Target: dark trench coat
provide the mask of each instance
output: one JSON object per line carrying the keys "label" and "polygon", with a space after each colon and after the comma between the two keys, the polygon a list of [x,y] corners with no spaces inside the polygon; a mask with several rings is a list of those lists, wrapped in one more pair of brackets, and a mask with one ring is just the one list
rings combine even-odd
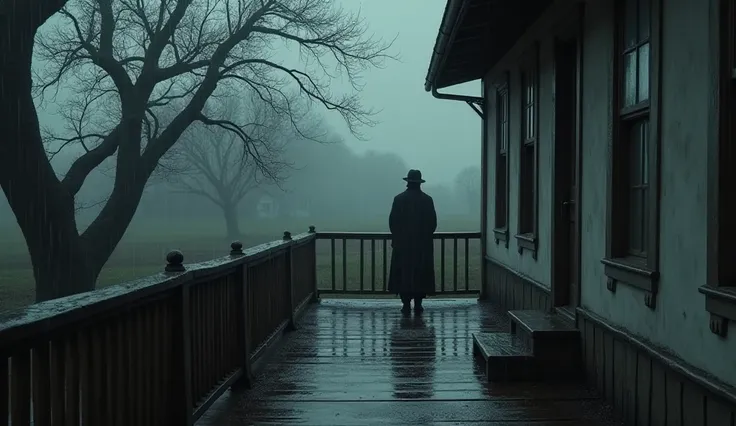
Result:
{"label": "dark trench coat", "polygon": [[435,279],[433,235],[437,226],[437,219],[433,199],[419,189],[408,189],[395,197],[389,218],[389,225],[392,236],[392,252],[388,287],[388,291],[395,294],[408,293],[431,295],[435,294]]}

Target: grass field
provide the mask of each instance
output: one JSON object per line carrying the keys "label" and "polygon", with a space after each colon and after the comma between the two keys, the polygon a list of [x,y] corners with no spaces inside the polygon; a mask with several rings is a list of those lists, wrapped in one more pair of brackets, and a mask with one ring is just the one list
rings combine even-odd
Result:
{"label": "grass field", "polygon": [[[172,249],[180,249],[184,254],[186,263],[194,263],[222,256],[229,252],[230,241],[222,237],[222,224],[216,220],[179,223],[134,222],[101,273],[97,288],[113,285],[162,271],[165,265],[165,256]],[[0,311],[13,309],[33,303],[35,296],[34,281],[29,257],[22,236],[15,226],[0,226]],[[323,225],[313,220],[292,221],[289,225],[279,221],[261,221],[243,224],[243,244],[247,247],[282,238],[285,229],[295,234],[307,231],[309,225],[314,224],[318,231],[357,231],[367,232],[386,231],[386,218],[369,221],[339,221],[331,220],[329,225]],[[346,248],[346,281],[343,281],[343,262],[342,241],[336,241],[335,266],[335,289],[360,290],[360,242],[348,240]],[[375,282],[371,260],[371,243],[367,240],[364,244],[363,290],[382,289],[384,285],[382,242],[376,241],[375,264]],[[332,289],[332,255],[329,241],[318,241],[317,252],[317,266],[320,289]],[[480,279],[480,246],[478,240],[471,241],[469,248],[467,284],[471,290],[479,288]],[[460,217],[440,218],[439,231],[473,231],[479,228],[477,220]],[[445,289],[453,289],[453,241],[447,241],[445,247]],[[464,241],[458,239],[457,267],[458,289],[463,290],[466,284]],[[436,242],[436,252],[437,290],[441,288],[441,270],[440,243]],[[390,260],[390,246],[385,256]]]}

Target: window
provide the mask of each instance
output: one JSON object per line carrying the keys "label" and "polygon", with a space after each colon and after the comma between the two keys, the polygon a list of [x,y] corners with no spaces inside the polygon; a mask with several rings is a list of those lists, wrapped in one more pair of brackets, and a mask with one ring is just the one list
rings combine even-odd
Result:
{"label": "window", "polygon": [[736,321],[736,246],[732,243],[736,238],[736,200],[733,196],[733,185],[736,175],[733,165],[736,160],[736,118],[736,5],[733,0],[722,0],[719,16],[719,37],[720,41],[719,62],[719,99],[717,136],[709,141],[709,149],[713,151],[708,156],[716,162],[709,162],[709,185],[713,190],[709,190],[708,211],[708,282],[699,289],[706,297],[706,309],[711,313],[709,325],[712,332],[724,338],[727,334],[729,321]]}
{"label": "window", "polygon": [[538,132],[538,117],[539,113],[538,102],[538,50],[535,49],[533,56],[523,69],[521,75],[522,100],[521,105],[521,133],[519,187],[519,218],[517,239],[520,251],[525,248],[536,252],[537,200],[537,154]]}
{"label": "window", "polygon": [[718,209],[717,262],[718,276],[717,283],[721,286],[736,287],[736,246],[734,242],[736,238],[736,200],[733,195],[733,185],[736,180],[736,173],[733,166],[736,162],[736,25],[736,5],[733,0],[729,1],[723,0],[723,5],[721,31],[721,77],[719,129],[718,146]]}
{"label": "window", "polygon": [[608,189],[609,195],[608,204],[607,257],[603,260],[609,280],[609,289],[614,290],[618,281],[640,288],[646,292],[645,303],[653,308],[656,291],[658,239],[657,231],[658,209],[658,157],[659,143],[657,131],[658,111],[657,86],[659,68],[654,51],[660,39],[656,36],[659,23],[652,18],[659,15],[653,8],[662,0],[628,0],[618,3],[616,51],[616,92],[614,96],[614,128]]}
{"label": "window", "polygon": [[494,233],[496,242],[503,241],[508,245],[508,204],[509,182],[509,97],[508,84],[505,83],[497,89],[496,96],[496,145],[495,208],[495,220]]}

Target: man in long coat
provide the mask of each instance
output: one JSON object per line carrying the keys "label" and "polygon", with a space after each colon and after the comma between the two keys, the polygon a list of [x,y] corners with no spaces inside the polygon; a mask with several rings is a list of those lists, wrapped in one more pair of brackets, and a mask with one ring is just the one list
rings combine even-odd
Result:
{"label": "man in long coat", "polygon": [[407,189],[395,197],[389,218],[389,225],[392,236],[392,251],[388,291],[400,295],[403,305],[402,312],[407,313],[411,310],[410,300],[414,299],[415,314],[423,312],[422,301],[426,296],[435,294],[435,272],[433,235],[437,226],[436,212],[432,198],[420,190],[420,185],[425,182],[419,170],[410,170],[404,179],[407,183]]}

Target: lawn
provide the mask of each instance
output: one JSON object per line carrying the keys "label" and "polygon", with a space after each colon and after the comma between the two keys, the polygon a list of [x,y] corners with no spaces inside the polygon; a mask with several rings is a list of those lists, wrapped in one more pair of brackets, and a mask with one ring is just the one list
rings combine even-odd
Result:
{"label": "lawn", "polygon": [[[184,254],[186,263],[196,263],[228,254],[230,242],[222,236],[222,226],[217,220],[197,222],[178,223],[134,222],[103,270],[98,281],[98,287],[104,287],[143,277],[164,270],[166,253],[173,249],[180,249]],[[33,276],[25,244],[17,228],[6,226],[0,230],[0,311],[13,309],[33,303],[35,296]],[[294,234],[307,231],[311,221],[306,219],[299,221],[295,220],[286,225],[281,221],[258,221],[243,225],[243,244],[247,247],[281,238],[286,228]],[[342,243],[339,239],[335,244],[335,289],[361,290],[360,277],[360,242],[348,241],[346,245],[345,268],[346,281],[343,280],[343,260]],[[363,290],[383,289],[385,284],[383,278],[383,245],[380,240],[375,243],[375,270],[372,266],[370,241],[365,241],[363,256]],[[318,241],[317,252],[317,265],[319,289],[333,289],[331,245],[328,240]],[[360,231],[369,232],[386,231],[386,218],[370,221],[330,221],[331,225],[321,227],[316,223],[318,231]],[[478,241],[470,240],[467,283],[470,290],[478,290],[480,283],[480,246]],[[439,231],[470,231],[478,229],[477,219],[451,217],[440,219]],[[453,243],[451,239],[445,243],[445,289],[454,289],[453,252]],[[464,290],[466,285],[464,240],[458,240],[457,265],[457,290]],[[435,253],[437,290],[442,289],[440,245],[437,240]],[[387,244],[386,270],[388,274],[390,259],[390,244]]]}

